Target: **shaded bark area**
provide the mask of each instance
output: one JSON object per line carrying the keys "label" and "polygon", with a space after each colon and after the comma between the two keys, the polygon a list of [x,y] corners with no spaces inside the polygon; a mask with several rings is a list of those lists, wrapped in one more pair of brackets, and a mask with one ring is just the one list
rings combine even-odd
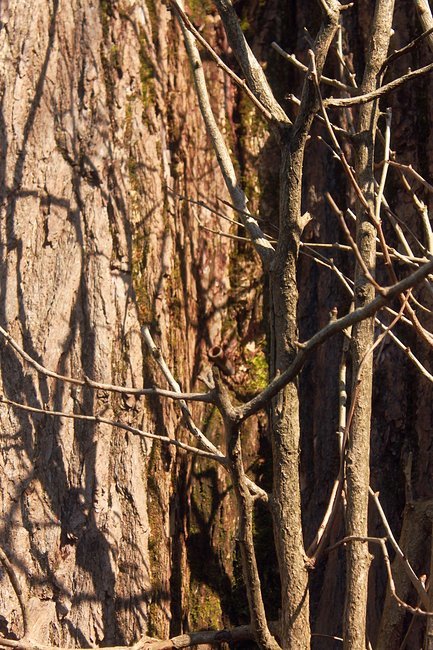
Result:
{"label": "shaded bark area", "polygon": [[[425,397],[431,390],[427,381],[416,374],[403,354],[390,342],[385,341],[374,362],[375,379],[373,405],[371,474],[373,487],[379,491],[394,530],[400,531],[405,500],[414,497],[413,487],[416,481],[416,499],[429,495],[426,464],[430,455],[423,443],[423,452],[417,447],[428,427],[429,415],[424,411]],[[301,476],[304,530],[307,541],[314,534],[327,501],[327,495],[337,467],[337,437],[338,367],[341,356],[341,340],[333,340],[319,350],[304,368],[300,383],[301,430]],[[393,109],[392,147],[407,165],[411,159],[424,168],[427,178],[431,173],[431,109],[418,110],[432,81],[426,77],[420,84],[402,89],[381,102],[381,110],[390,105]],[[306,179],[303,200],[315,219],[302,238],[307,241],[345,241],[335,218],[322,203],[321,188],[325,187],[344,204],[348,197],[341,196],[341,173],[324,146],[313,138],[306,147]],[[328,321],[333,308],[337,307],[339,313],[346,313],[349,297],[329,272],[301,256],[298,276],[300,287],[299,322],[302,341]],[[330,555],[315,571],[311,578],[311,606],[312,628],[314,632],[341,635],[341,624],[329,614],[329,602],[333,603],[341,613],[344,591],[343,554],[341,550]],[[363,72],[364,55],[373,8],[371,3],[363,2],[342,17],[348,31],[345,50],[353,50],[354,71]],[[412,231],[422,238],[421,224],[408,194],[403,190],[396,172],[391,171],[387,196],[392,207]],[[369,637],[373,645],[378,630],[385,582],[380,559],[375,557],[370,573],[368,624]],[[408,3],[397,4],[391,48],[397,49],[421,32],[415,20],[406,21]],[[429,60],[427,45],[423,45],[404,60],[397,60],[389,78],[395,78],[410,65],[415,67]],[[307,45],[300,37],[295,46],[292,31],[280,35],[278,42],[306,62]],[[428,369],[431,363],[429,350],[413,338],[406,327],[402,327],[399,334],[410,339]],[[314,33],[314,21],[310,16],[304,17],[301,9],[291,7],[293,20],[298,28],[304,24]],[[339,267],[351,273],[351,263],[344,253],[333,251],[331,256]],[[314,647],[340,647],[340,642],[324,638],[313,638]],[[375,513],[371,513],[369,525],[376,534],[383,534],[383,529],[377,522]],[[332,52],[326,70],[330,77],[336,75],[336,61]],[[396,241],[391,227],[385,216],[383,226],[391,242]],[[249,32],[262,48],[265,37],[256,34],[252,25]],[[416,190],[430,207],[432,198],[417,185]],[[331,537],[335,541],[343,534],[337,523]],[[332,118],[347,126],[346,116],[334,113]],[[289,85],[280,70],[275,76],[284,87]],[[388,282],[381,267],[378,276],[381,282]],[[270,23],[261,15],[266,35]],[[278,33],[279,18],[274,15],[275,33]],[[422,295],[426,305],[431,304],[426,291]],[[417,647],[415,638],[408,642],[408,647]],[[411,603],[417,598],[409,587]],[[430,317],[425,313],[423,322],[430,323]],[[316,126],[312,133],[324,133]],[[299,74],[289,69],[288,76]],[[420,476],[418,462],[424,467]],[[403,270],[397,264],[397,273]],[[264,191],[263,204],[267,197]]]}

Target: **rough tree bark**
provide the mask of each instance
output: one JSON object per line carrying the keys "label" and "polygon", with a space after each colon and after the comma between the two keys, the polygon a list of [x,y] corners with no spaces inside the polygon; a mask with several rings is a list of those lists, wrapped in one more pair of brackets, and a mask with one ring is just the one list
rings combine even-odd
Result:
{"label": "rough tree bark", "polygon": [[[232,226],[198,205],[191,206],[178,195],[205,201],[220,210],[219,197],[229,198],[203,126],[179,29],[165,4],[149,0],[3,0],[0,5],[0,262],[0,323],[31,357],[58,373],[139,387],[165,383],[142,341],[140,326],[148,324],[182,389],[198,389],[197,376],[208,369],[207,348],[227,345],[237,371],[229,389],[243,402],[266,383],[259,263],[248,244],[204,231],[202,225],[233,235]],[[365,647],[365,629],[374,648],[396,648],[407,632],[407,648],[422,646],[425,622],[408,623],[388,589],[381,625],[385,577],[378,555],[370,570],[369,607],[366,618],[368,555],[366,543],[349,542],[347,623],[341,621],[344,599],[342,554],[335,550],[308,576],[304,544],[316,535],[338,467],[337,423],[338,377],[342,339],[332,339],[311,354],[300,377],[275,398],[270,429],[275,472],[269,471],[269,442],[265,417],[238,427],[229,419],[234,495],[223,468],[103,424],[56,419],[0,406],[0,544],[15,566],[29,602],[31,636],[35,641],[82,646],[134,642],[142,633],[163,637],[199,629],[216,628],[250,622],[238,554],[256,586],[261,582],[262,607],[257,611],[253,629],[240,628],[237,639],[269,647],[338,647],[343,634],[347,647]],[[316,67],[320,77],[326,51],[331,47],[327,74],[340,67],[331,41],[337,25],[333,3],[321,32],[316,3],[236,2],[241,28],[272,82],[273,94],[264,92],[262,65],[254,65],[248,82],[266,111],[276,114],[269,132],[226,75],[206,56],[203,65],[216,122],[237,159],[235,173],[254,198],[248,205],[273,227],[279,212],[280,234],[276,260],[267,277],[272,297],[270,370],[283,370],[295,355],[298,338],[306,340],[329,321],[329,312],[348,312],[350,301],[333,274],[298,255],[304,244],[343,241],[336,219],[322,204],[323,187],[346,200],[340,167],[316,136],[320,126],[309,128],[318,105],[312,78],[306,80],[300,108],[286,94],[302,87],[304,74],[269,52],[272,39],[310,65],[307,51],[314,44],[303,28],[316,35]],[[348,500],[348,534],[366,536],[368,471],[397,535],[406,501],[401,544],[419,575],[430,572],[431,542],[431,385],[386,338],[376,358],[377,386],[371,387],[371,364],[365,364],[349,440],[348,471]],[[170,437],[183,437],[178,406],[165,400],[117,396],[70,385],[36,372],[1,338],[1,393],[6,399],[78,414],[91,412]],[[393,144],[401,162],[413,163],[429,180],[432,170],[430,79],[424,78],[393,95]],[[369,42],[372,2],[362,0],[344,13],[346,62],[362,78],[365,43]],[[425,231],[395,168],[387,199],[409,227],[405,234],[418,255],[425,254],[413,235],[425,242]],[[221,20],[214,9],[193,1],[188,9],[201,33],[235,66]],[[0,633],[11,637],[23,634],[19,605],[6,573],[0,576]],[[377,1],[378,60],[369,55],[362,91],[372,90],[387,47],[391,2]],[[394,47],[402,47],[421,31],[408,0],[396,5]],[[373,209],[373,142],[357,138],[357,174]],[[194,405],[190,408],[214,444],[223,446],[221,420],[213,407]],[[271,490],[276,552],[274,559],[270,517],[245,486],[252,477]],[[426,62],[428,38],[394,63],[395,77]],[[356,329],[353,377],[372,341],[371,319]],[[360,208],[358,244],[373,271],[372,230]],[[393,566],[399,595],[416,606],[416,596],[397,559]],[[431,353],[402,325],[403,339],[428,369]],[[359,130],[374,132],[378,106],[359,107]],[[211,632],[176,640],[178,646],[212,642]],[[280,614],[278,564],[281,571],[282,628],[261,623]],[[332,259],[350,275],[347,252],[336,248]],[[358,269],[357,306],[370,299]],[[351,117],[336,112],[331,118],[347,129]],[[246,201],[236,188],[230,199],[245,209]],[[417,3],[425,27],[429,24],[428,6]],[[302,214],[308,209],[315,217],[304,232]],[[381,524],[372,513],[369,527],[383,536]],[[234,522],[238,513],[245,514],[237,541]],[[331,537],[336,542],[343,535],[337,519]],[[422,322],[431,329],[431,315],[421,311]],[[368,465],[370,419],[373,454]],[[413,519],[416,541],[407,540]],[[429,207],[427,187],[419,194]],[[422,302],[432,305],[427,288]]]}
{"label": "rough tree bark", "polygon": [[[186,194],[197,185],[209,197],[225,193],[201,129],[200,116],[187,91],[189,79],[183,51],[178,49],[171,16],[165,6],[147,6],[143,2],[1,2],[1,65],[1,322],[31,356],[60,373],[137,386],[160,379],[144,356],[139,324],[148,322],[160,332],[163,349],[185,389],[199,371],[202,348],[219,341],[229,283],[225,268],[230,252],[230,241],[203,240],[193,214],[172,200],[167,187]],[[103,425],[90,426],[1,409],[3,471],[1,477],[2,546],[8,551],[33,602],[32,636],[37,640],[84,645],[132,641],[145,631],[169,636],[173,601],[187,620],[190,606],[183,595],[188,582],[186,551],[182,550],[185,575],[178,586],[170,568],[178,546],[172,529],[179,492],[173,501],[171,480],[185,481],[186,465],[173,480],[174,453]],[[179,425],[178,406],[118,398],[86,388],[76,390],[24,368],[9,347],[2,345],[2,391],[6,397],[60,410],[97,413],[172,436]],[[4,625],[12,633],[21,633],[16,603],[6,576],[2,577],[1,601]],[[222,78],[213,72],[220,99],[224,101]],[[205,588],[197,603],[211,596]]]}
{"label": "rough tree bark", "polygon": [[[283,646],[289,648],[307,648],[310,644],[309,602],[308,581],[308,564],[304,549],[301,500],[299,476],[300,432],[298,391],[297,381],[288,385],[274,401],[272,412],[271,427],[274,467],[273,492],[273,511],[275,539],[282,583],[282,612]],[[302,188],[305,145],[318,104],[313,81],[307,78],[304,86],[300,110],[287,143],[283,134],[280,173],[279,226],[280,236],[270,280],[272,296],[272,323],[271,328],[273,360],[272,369],[275,374],[281,373],[291,362],[295,354],[299,334],[297,314],[299,300],[297,274],[300,239],[305,222],[302,213]],[[330,3],[327,15],[314,45],[317,71],[321,74],[329,47],[336,32],[339,16],[338,3]]]}
{"label": "rough tree bark", "polygon": [[[348,535],[362,537],[368,536],[368,490],[370,479],[370,447],[373,375],[373,357],[371,350],[374,343],[374,317],[363,321],[354,327],[352,335],[352,361],[354,410],[348,441],[346,470],[347,500],[346,527]],[[369,272],[374,276],[376,267],[376,227],[374,221],[376,203],[374,165],[375,159],[376,132],[379,110],[378,101],[360,106],[356,130],[360,141],[356,148],[355,173],[367,204],[357,201],[356,241],[364,263]],[[365,639],[370,557],[368,547],[364,542],[355,541],[348,547],[347,556],[344,647],[351,650],[360,650],[366,647]],[[366,93],[375,90],[381,82],[380,71],[388,53],[395,1],[379,0],[376,4],[366,57],[366,65],[360,92]],[[355,308],[364,306],[374,297],[375,289],[365,276],[363,269],[357,264],[355,274]]]}

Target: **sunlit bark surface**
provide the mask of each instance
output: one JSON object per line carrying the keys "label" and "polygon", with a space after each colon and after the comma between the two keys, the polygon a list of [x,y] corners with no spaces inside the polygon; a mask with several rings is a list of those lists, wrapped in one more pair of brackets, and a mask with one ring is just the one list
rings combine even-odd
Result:
{"label": "sunlit bark surface", "polygon": [[[207,350],[214,345],[226,345],[236,372],[231,385],[239,401],[264,388],[269,301],[263,294],[259,260],[248,243],[222,237],[203,228],[245,235],[230,223],[179,197],[187,196],[235,217],[218,199],[229,199],[202,123],[179,30],[165,3],[140,0],[2,0],[0,6],[0,323],[37,362],[61,374],[135,386],[167,385],[144,346],[139,327],[147,323],[182,389],[203,390],[197,376],[208,372]],[[161,638],[196,630],[249,623],[235,523],[235,500],[222,468],[109,426],[28,414],[0,404],[0,544],[16,568],[30,604],[32,638],[39,642],[79,646],[131,644],[144,633]],[[432,388],[388,338],[375,354],[370,481],[418,575],[430,574]],[[304,541],[308,547],[321,521],[338,468],[338,374],[343,336],[327,341],[307,362],[299,383],[301,453],[299,461]],[[185,439],[177,404],[152,398],[135,399],[68,385],[33,371],[2,339],[0,351],[1,393],[10,400],[59,411],[96,414],[160,434]],[[250,104],[215,65],[205,58],[204,65],[216,119],[229,145],[251,204],[272,237],[277,235],[279,148]],[[303,75],[271,50],[272,40],[308,64],[304,26],[315,36],[321,15],[315,3],[237,2],[241,24],[281,103],[293,118],[296,110],[286,94],[300,91]],[[431,79],[428,75],[389,96],[380,108],[392,107],[392,147],[401,163],[411,164],[429,181],[433,173]],[[341,169],[317,134],[325,134],[316,123],[306,147],[302,207],[314,216],[301,236],[304,242],[345,242],[336,218],[322,200],[325,187],[343,207],[354,199],[342,181]],[[300,340],[305,340],[329,321],[330,313],[346,314],[351,300],[335,275],[300,253],[298,323]],[[309,576],[312,633],[341,637],[344,596],[344,550],[330,552]],[[393,650],[402,640],[411,621],[385,592],[386,580],[379,552],[370,569],[367,633],[373,647]],[[256,550],[268,618],[279,618],[279,585],[270,514],[257,504]],[[242,430],[244,463],[251,477],[271,491],[270,450],[265,413]],[[363,0],[344,13],[345,48],[361,81],[373,3]],[[391,169],[385,195],[392,208],[418,238],[425,237],[419,217],[397,171]],[[213,7],[194,3],[187,9],[202,32],[230,64],[234,63],[220,22]],[[0,574],[0,633],[15,638],[23,634],[18,602],[6,574]],[[414,7],[407,1],[397,3],[391,49],[402,47],[421,32]],[[215,446],[223,446],[220,420],[214,409],[194,405],[193,414]],[[393,64],[391,78],[431,61],[427,41]],[[402,324],[400,334],[429,371],[432,351]],[[402,598],[416,606],[416,596],[396,566],[396,583]],[[414,620],[406,648],[421,647],[425,622]],[[353,263],[345,250],[331,253],[341,269],[352,275]],[[341,647],[340,641],[313,636],[312,648]],[[333,47],[324,73],[338,77],[340,69]],[[384,535],[375,511],[369,521],[370,534]],[[331,544],[343,536],[342,512],[331,534]],[[347,128],[350,115],[334,112],[334,121]],[[432,194],[416,184],[418,194],[430,207]],[[384,217],[385,236],[397,247],[393,230]],[[420,311],[419,320],[431,329],[431,314]],[[432,299],[427,289],[419,294],[428,308]],[[388,283],[385,273],[379,269],[379,281]],[[388,615],[381,622],[383,601]]]}

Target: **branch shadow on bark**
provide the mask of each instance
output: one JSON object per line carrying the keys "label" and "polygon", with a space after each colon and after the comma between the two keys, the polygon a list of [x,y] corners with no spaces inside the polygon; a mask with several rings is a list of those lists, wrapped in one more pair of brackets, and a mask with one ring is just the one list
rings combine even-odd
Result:
{"label": "branch shadow on bark", "polygon": [[[64,450],[61,444],[61,422],[37,415],[30,417],[20,413],[15,416],[20,424],[14,439],[22,441],[22,445],[16,445],[17,450],[31,462],[35,469],[15,488],[17,497],[12,509],[20,508],[23,523],[29,534],[31,557],[39,567],[44,580],[52,581],[55,601],[59,595],[72,599],[72,606],[84,600],[91,601],[96,597],[102,605],[102,634],[104,642],[109,643],[120,635],[114,615],[114,577],[109,559],[113,549],[97,525],[92,510],[95,485],[95,441],[98,426],[75,424],[74,435],[78,454],[82,460],[85,478],[84,484],[74,485],[67,473],[63,457]],[[75,231],[76,241],[80,244],[82,273],[78,292],[71,310],[70,329],[61,354],[60,369],[64,373],[75,339],[81,338],[81,367],[86,375],[93,376],[95,369],[95,333],[90,317],[90,293],[86,273],[91,254],[84,253],[86,236],[83,230],[85,211],[81,190],[86,170],[86,181],[98,186],[100,182],[91,161],[80,149],[77,126],[73,123],[74,135],[69,163],[73,166],[73,189],[77,205],[76,209],[71,209],[69,202],[60,197],[48,195],[42,201],[63,207]],[[41,553],[32,534],[34,527],[43,528],[46,522],[35,522],[26,494],[27,486],[35,479],[40,480],[52,514],[61,525],[60,548],[76,545],[76,565],[90,575],[94,593],[75,596],[62,590],[52,573],[45,553]],[[26,148],[43,95],[47,70],[54,42],[59,2],[55,0],[49,28],[48,47],[25,124],[23,141],[14,169],[14,187],[6,190],[8,199],[6,236],[7,252],[17,249],[17,276],[15,281],[18,291],[19,319],[26,352],[42,363],[42,359],[32,340],[30,315],[26,313],[22,285],[21,267],[23,259],[23,243],[15,234],[14,219],[17,201],[30,193],[21,188],[26,157]],[[62,410],[67,387],[58,382],[53,389],[43,375],[33,376],[26,372],[5,345],[2,368],[3,389],[6,395],[20,396],[27,404],[40,407],[52,400],[55,409]],[[96,401],[94,392],[85,387],[75,406],[85,412],[94,412]],[[6,326],[6,297],[11,283],[6,273],[2,273],[1,322]],[[82,647],[90,642],[66,616],[62,621]],[[8,527],[13,517],[13,511],[6,519],[3,533],[7,547],[13,548],[11,537],[14,533],[13,526]],[[5,180],[8,148],[6,136],[2,141],[4,157],[1,164],[0,175]],[[30,570],[16,557],[11,558],[24,574]],[[34,577],[28,585],[32,588],[38,588],[38,578]],[[2,264],[6,269],[6,248],[2,247]],[[126,230],[128,222],[126,207],[122,211]],[[73,81],[71,69],[71,115],[74,99],[72,95]],[[132,245],[129,237],[129,265],[132,258]],[[6,130],[2,111],[1,120],[2,131]],[[128,290],[132,294],[131,282]]]}

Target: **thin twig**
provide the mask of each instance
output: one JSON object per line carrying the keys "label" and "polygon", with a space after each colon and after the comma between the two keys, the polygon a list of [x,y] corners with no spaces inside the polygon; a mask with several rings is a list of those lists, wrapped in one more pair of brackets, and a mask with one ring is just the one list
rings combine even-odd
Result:
{"label": "thin twig", "polygon": [[[412,257],[414,256],[413,252],[403,231],[402,226],[400,222],[401,220],[394,213],[391,209],[385,197],[382,195],[382,204],[385,209],[385,212],[393,228],[396,235],[408,257]],[[407,225],[403,223],[403,227]],[[400,253],[397,254],[400,255]]]}
{"label": "thin twig", "polygon": [[0,561],[8,576],[18,600],[21,611],[23,624],[24,638],[29,634],[29,614],[26,601],[24,595],[19,579],[14,567],[1,547],[0,549]]}
{"label": "thin twig", "polygon": [[160,441],[166,444],[170,444],[184,450],[209,459],[214,460],[225,466],[226,461],[225,457],[220,452],[217,454],[194,447],[175,439],[144,431],[121,422],[95,415],[88,415],[52,410],[45,408],[32,407],[27,405],[16,402],[0,395],[0,403],[28,412],[41,414],[59,418],[65,418],[90,422],[98,424],[106,424],[113,427],[127,431],[138,436],[154,440]]}
{"label": "thin twig", "polygon": [[383,161],[391,166],[406,172],[410,174],[421,184],[430,192],[433,193],[433,186],[428,182],[415,170],[411,164],[409,165],[403,164],[391,159]]}
{"label": "thin twig", "polygon": [[418,46],[420,42],[433,33],[433,27],[432,26],[405,46],[393,52],[384,62],[382,66],[379,74],[382,74],[387,67],[398,58],[405,54],[406,54],[414,48]]}
{"label": "thin twig", "polygon": [[338,218],[341,226],[358,262],[366,278],[376,289],[379,293],[382,291],[382,287],[377,282],[366,265],[362,257],[358,247],[351,234],[350,231],[345,222],[343,213],[338,207],[329,192],[325,192],[325,197]]}
{"label": "thin twig", "polygon": [[230,239],[237,241],[240,241],[252,243],[250,238],[240,236],[214,229],[204,225],[201,221],[197,215],[194,215],[196,221],[201,229],[212,234]]}
{"label": "thin twig", "polygon": [[[352,88],[357,88],[356,75],[350,68],[345,58],[343,53],[342,32],[342,26],[340,22],[338,32],[338,36],[335,49],[340,65],[341,71],[345,70],[348,76],[349,80],[352,85]],[[349,114],[351,120],[352,122],[351,114]]]}
{"label": "thin twig", "polygon": [[[317,253],[310,245],[304,244],[301,247],[301,253],[310,257],[317,263],[326,267],[335,273],[352,298],[354,293],[351,282],[353,286],[353,281],[346,277],[338,268],[333,261],[331,261]],[[395,334],[391,329],[388,334],[394,342],[404,353],[423,375],[427,380],[433,383],[433,375],[427,370],[413,353],[410,348],[403,343]],[[376,315],[375,320],[376,324],[383,330],[388,328]],[[406,316],[402,315],[401,320],[406,324],[413,327],[413,323]],[[384,310],[395,316],[397,312],[389,307],[384,306]]]}
{"label": "thin twig", "polygon": [[314,52],[310,49],[309,53],[311,64],[311,74],[313,79],[323,118],[335,149],[334,154],[338,157],[349,180],[360,202],[367,212],[375,225],[377,227],[374,216],[366,199],[355,177],[352,169],[348,162],[335,134],[335,130],[332,124],[331,124],[321,92],[316,67]]}
{"label": "thin twig", "polygon": [[375,314],[391,300],[420,283],[433,271],[433,259],[402,280],[388,287],[383,289],[383,293],[375,297],[371,302],[336,320],[330,322],[307,341],[303,343],[298,343],[299,351],[289,366],[279,375],[270,382],[266,388],[248,402],[238,408],[242,419],[246,419],[266,406],[271,399],[288,383],[296,377],[302,368],[309,353],[334,335],[361,321]]}
{"label": "thin twig", "polygon": [[407,166],[395,162],[395,152],[390,152],[390,158],[392,154],[392,158],[390,164],[398,169],[403,186],[405,190],[410,196],[417,210],[421,217],[422,224],[426,235],[427,246],[425,247],[421,244],[415,236],[414,238],[418,245],[423,251],[427,249],[430,253],[433,249],[433,233],[429,217],[428,209],[424,201],[419,198],[413,188],[408,181],[405,174],[405,170],[415,176],[415,178],[431,192],[433,191],[433,187],[415,171],[411,165]]}
{"label": "thin twig", "polygon": [[[236,207],[243,211],[247,216],[243,215],[242,220],[245,225],[265,268],[269,267],[274,256],[274,248],[263,233],[256,220],[249,213],[247,207],[247,197],[238,183],[235,170],[231,158],[229,150],[216,120],[210,101],[207,86],[200,55],[193,36],[187,28],[180,14],[176,13],[183,34],[185,45],[194,81],[197,99],[206,129],[216,155],[224,180],[232,201]],[[285,115],[280,106],[281,120]],[[278,106],[274,98],[275,110]],[[176,6],[181,6],[178,1]],[[269,100],[271,96],[266,95]]]}
{"label": "thin twig", "polygon": [[329,98],[324,101],[325,106],[345,107],[363,104],[373,101],[384,96],[388,93],[396,90],[405,83],[433,71],[433,63],[432,63],[413,71],[412,71],[390,82],[371,92],[356,96],[357,97],[341,98]]}
{"label": "thin twig", "polygon": [[[174,378],[168,366],[163,357],[160,349],[155,343],[147,326],[143,326],[142,331],[143,337],[153,357],[162,371],[165,378],[172,389],[176,393],[181,393],[181,389],[179,384]],[[185,401],[180,399],[179,403],[187,428],[197,440],[204,450],[219,457],[224,457],[223,453],[207,438],[195,424],[190,411]]]}
{"label": "thin twig", "polygon": [[405,571],[417,592],[421,602],[427,610],[430,607],[429,596],[421,580],[417,577],[410,564],[407,558],[401,549],[394,536],[379,499],[378,493],[374,492],[370,486],[369,488],[369,493],[377,509],[383,525],[387,534],[387,538],[391,544],[396,554],[400,559],[403,565]]}
{"label": "thin twig", "polygon": [[[206,451],[223,459],[222,465],[226,465],[227,460],[222,453],[202,432],[196,425],[186,404],[182,399],[179,403],[188,429]],[[147,326],[143,326],[142,331],[145,341],[152,355],[162,371],[169,384],[175,392],[180,391],[180,387],[178,383],[174,378],[163,357],[160,349],[155,343]],[[268,500],[268,494],[250,479],[246,476],[246,481],[251,492],[266,503]]]}
{"label": "thin twig", "polygon": [[392,109],[387,107],[386,116],[385,136],[384,151],[384,164],[383,164],[381,177],[377,194],[376,201],[375,218],[378,223],[380,220],[380,213],[382,202],[389,164],[390,139],[391,137],[391,129]]}
{"label": "thin twig", "polygon": [[380,538],[367,536],[363,537],[359,536],[347,536],[327,549],[327,553],[336,549],[340,546],[345,545],[353,541],[357,541],[365,543],[371,543],[379,545],[381,548],[387,573],[389,586],[392,597],[396,600],[399,605],[411,613],[417,615],[421,615],[429,617],[433,616],[433,612],[424,611],[417,607],[413,607],[404,601],[397,595],[394,581],[392,573],[391,564],[386,545],[387,538]]}
{"label": "thin twig", "polygon": [[196,401],[206,403],[213,403],[213,396],[212,392],[206,393],[179,393],[158,388],[139,388],[115,385],[105,383],[96,381],[86,376],[82,379],[62,375],[51,370],[42,365],[24,351],[24,350],[4,328],[0,326],[0,333],[12,348],[30,365],[41,374],[59,380],[59,381],[83,387],[87,386],[93,389],[101,390],[123,394],[138,396],[144,395],[165,397],[176,400],[181,400]]}
{"label": "thin twig", "polygon": [[343,638],[338,636],[325,634],[321,633],[314,633],[315,632],[311,633],[312,638],[313,637],[321,637],[338,641],[343,642]]}
{"label": "thin twig", "polygon": [[[332,123],[332,126],[335,132],[337,132],[341,135],[345,136],[347,138],[352,139],[353,134],[348,131],[347,130]],[[301,100],[292,93],[286,94],[286,99],[292,103],[299,108],[301,104]],[[316,119],[322,123],[326,123],[323,117],[320,113],[316,113],[314,117]]]}
{"label": "thin twig", "polygon": [[[308,67],[306,66],[300,61],[297,58],[294,54],[290,54],[283,50],[275,41],[271,43],[271,47],[286,60],[292,64],[298,69],[307,74],[309,71]],[[346,84],[336,79],[333,79],[322,75],[320,79],[321,82],[327,85],[334,87],[350,94],[354,94],[354,87]]]}
{"label": "thin twig", "polygon": [[344,470],[346,446],[349,438],[355,410],[358,401],[360,381],[362,370],[369,357],[391,329],[392,329],[401,317],[404,309],[405,303],[403,303],[401,309],[392,322],[378,338],[375,342],[366,352],[360,362],[354,385],[349,411],[347,417],[344,409],[343,415],[345,424],[340,441],[340,459],[339,472],[333,486],[325,514],[314,539],[307,552],[311,565],[314,566],[323,551],[337,512],[338,506],[344,483]]}
{"label": "thin twig", "polygon": [[258,109],[268,122],[272,121],[272,115],[254,94],[250,89],[244,80],[239,77],[229,66],[227,66],[221,58],[206,40],[194,26],[188,16],[175,0],[169,0],[170,3],[174,10],[183,22],[186,28],[194,37],[207,51],[222,70],[245,92],[251,101]]}
{"label": "thin twig", "polygon": [[[346,159],[333,130],[326,112],[325,103],[322,98],[316,70],[314,52],[309,51],[312,69],[312,76],[314,81],[322,112],[326,122],[327,127],[339,157],[357,195],[362,205],[365,209],[371,221],[376,229],[380,244],[384,257],[384,262],[391,281],[395,284],[398,280],[394,270],[382,228],[381,222],[377,220],[357,181],[351,168]],[[406,301],[406,308],[409,315],[417,332],[430,347],[433,347],[433,335],[423,327],[410,304]],[[365,263],[361,267],[365,275]]]}
{"label": "thin twig", "polygon": [[[217,200],[228,207],[240,214],[246,217],[251,216],[249,212],[241,209],[237,207],[228,201],[218,196],[217,195]],[[261,222],[270,227],[271,227],[278,232],[278,227],[273,224],[269,223],[267,219],[255,214],[254,217],[256,221]],[[244,224],[239,224],[242,225]],[[267,236],[269,235],[264,235]]]}
{"label": "thin twig", "polygon": [[207,210],[213,214],[235,225],[241,227],[245,227],[242,223],[232,219],[223,213],[217,210],[201,200],[196,200],[189,197],[176,192],[173,188],[167,187],[168,192],[174,196],[181,200],[203,208]]}

